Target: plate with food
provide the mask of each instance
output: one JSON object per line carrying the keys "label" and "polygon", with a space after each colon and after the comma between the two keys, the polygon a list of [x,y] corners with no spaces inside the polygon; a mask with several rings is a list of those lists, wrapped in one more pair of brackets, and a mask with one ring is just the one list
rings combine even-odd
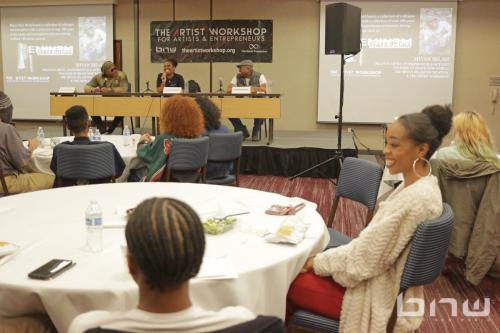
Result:
{"label": "plate with food", "polygon": [[19,246],[8,242],[0,241],[0,257],[1,257],[14,253],[19,247]]}
{"label": "plate with food", "polygon": [[203,226],[205,233],[213,235],[216,235],[224,233],[232,229],[236,223],[237,219],[236,217],[226,217],[222,218],[209,218],[203,221]]}

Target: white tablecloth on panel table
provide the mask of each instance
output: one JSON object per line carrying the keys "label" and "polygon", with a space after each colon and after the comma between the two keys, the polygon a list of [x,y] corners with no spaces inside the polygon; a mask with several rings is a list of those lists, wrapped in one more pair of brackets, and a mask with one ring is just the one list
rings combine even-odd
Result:
{"label": "white tablecloth on panel table", "polygon": [[[172,197],[189,202],[201,216],[217,216],[243,209],[251,214],[239,216],[234,229],[222,235],[206,236],[207,244],[201,275],[210,275],[215,263],[219,273],[226,276],[222,279],[209,279],[197,277],[191,281],[191,298],[196,305],[215,310],[231,305],[243,305],[256,313],[284,317],[287,289],[308,257],[323,250],[329,238],[324,222],[316,210],[316,204],[297,198],[289,198],[276,194],[240,188],[198,184],[166,183],[119,183],[60,188],[0,198],[0,230],[1,240],[21,245],[21,249],[13,255],[0,259],[0,316],[14,316],[46,311],[60,332],[65,332],[74,317],[81,313],[98,309],[120,311],[134,308],[137,303],[137,287],[127,272],[121,247],[124,243],[124,230],[125,218],[121,213],[145,199],[153,196]],[[306,207],[298,213],[297,217],[311,223],[305,239],[297,245],[271,244],[258,235],[265,228],[277,228],[282,221],[288,217],[267,215],[263,212],[272,204],[286,204],[306,201]],[[84,248],[86,237],[84,213],[91,199],[97,200],[103,209],[104,229],[104,251],[98,254],[87,252]],[[53,280],[43,281],[28,279],[27,273],[54,258],[75,260],[76,265]]]}
{"label": "white tablecloth on panel table", "polygon": [[[130,172],[130,167],[132,162],[137,156],[136,152],[137,146],[140,136],[139,134],[133,134],[131,140],[132,144],[125,146],[124,143],[123,136],[119,135],[102,135],[102,141],[106,141],[114,144],[125,163],[126,167],[122,175],[115,180],[118,182],[125,182],[127,179]],[[45,139],[43,147],[38,147],[33,153],[30,160],[29,168],[34,171],[54,175],[50,168],[50,164],[53,154],[53,149],[50,145],[50,139]],[[72,141],[74,137],[72,136],[68,136],[66,137],[60,137],[56,138],[59,142]]]}

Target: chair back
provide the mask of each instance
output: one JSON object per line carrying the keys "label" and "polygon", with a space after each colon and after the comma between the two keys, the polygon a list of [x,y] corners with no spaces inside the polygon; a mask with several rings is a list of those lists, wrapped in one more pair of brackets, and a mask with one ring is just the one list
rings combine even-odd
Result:
{"label": "chair back", "polygon": [[209,137],[202,137],[193,139],[176,138],[172,140],[170,152],[167,163],[166,181],[172,180],[173,172],[187,173],[191,173],[191,175],[195,175],[195,177],[186,181],[193,181],[195,182],[204,181],[204,174],[208,158],[209,142]]}
{"label": "chair back", "polygon": [[338,179],[335,197],[330,212],[327,225],[332,226],[339,198],[342,197],[350,199],[363,204],[368,208],[368,213],[366,219],[366,225],[371,220],[376,204],[378,193],[383,172],[382,168],[375,162],[365,160],[357,158],[348,157],[344,159]]}
{"label": "chair back", "polygon": [[365,160],[357,158],[347,157],[344,160],[339,176],[336,192],[336,196],[348,198],[361,203],[368,207],[369,210],[373,210],[375,207],[379,188],[383,171],[381,167],[375,162]]}
{"label": "chair back", "polygon": [[242,132],[236,132],[232,133],[214,133],[209,135],[209,146],[208,161],[214,161],[218,162],[233,161],[241,157],[241,149],[243,138]]}
{"label": "chair back", "polygon": [[113,145],[108,142],[103,142],[99,144],[79,145],[58,144],[54,149],[54,154],[57,154],[57,177],[62,179],[71,180],[85,180],[90,181],[101,180],[104,182],[110,180],[114,180],[115,174],[115,170],[113,150]]}
{"label": "chair back", "polygon": [[[400,282],[400,293],[406,291],[409,287],[424,285],[431,283],[440,275],[448,252],[448,247],[454,223],[454,216],[451,207],[447,204],[443,202],[443,210],[441,216],[432,220],[425,221],[418,226],[414,236],[410,244],[410,250],[405,264]],[[331,319],[312,312],[299,310],[295,312],[291,319],[291,323],[297,326],[311,330],[321,332],[330,332],[335,333],[339,331],[340,323],[338,320]],[[397,300],[394,305],[392,313],[387,325],[386,332],[393,332],[397,319]]]}
{"label": "chair back", "polygon": [[0,193],[0,197],[9,195],[10,194],[5,180],[5,176],[4,176],[2,167],[0,165],[0,180],[2,187],[2,193]]}
{"label": "chair back", "polygon": [[208,333],[286,333],[286,330],[281,319],[273,316],[264,316],[258,315],[255,319],[248,321],[229,327],[215,331],[212,331]]}
{"label": "chair back", "polygon": [[454,223],[454,214],[449,204],[443,203],[443,210],[441,216],[435,219],[426,221],[419,225],[412,241],[410,251],[401,277],[400,288],[402,291],[414,286],[418,286],[428,284],[434,281],[440,274],[447,256],[449,243]]}

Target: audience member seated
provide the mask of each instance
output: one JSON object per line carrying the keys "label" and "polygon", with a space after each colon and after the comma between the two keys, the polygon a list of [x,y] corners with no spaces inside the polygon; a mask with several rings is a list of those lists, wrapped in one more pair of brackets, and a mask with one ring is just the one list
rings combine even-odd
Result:
{"label": "audience member seated", "polygon": [[[203,112],[205,127],[205,135],[209,135],[215,133],[229,133],[229,129],[225,125],[220,122],[221,113],[219,109],[209,98],[205,97],[196,97],[195,100],[198,104]],[[232,162],[224,162],[220,163],[212,162],[208,162],[207,167],[207,179],[214,179],[223,177],[227,176],[230,172],[232,168]]]}
{"label": "audience member seated", "polygon": [[[25,148],[19,134],[15,128],[11,123],[13,112],[13,106],[10,99],[4,92],[0,91],[0,167],[5,177],[5,180],[9,193],[19,193],[32,191],[52,188],[54,183],[54,176],[41,173],[33,173],[27,168],[32,152],[38,147],[39,143],[36,138],[29,140],[28,148]],[[0,191],[4,191],[0,185]]]}
{"label": "audience member seated", "polygon": [[[83,106],[77,105],[71,107],[65,112],[65,116],[67,124],[67,128],[74,134],[74,140],[63,142],[60,144],[71,145],[81,145],[100,144],[104,141],[90,141],[88,134],[90,125],[89,117],[86,110]],[[125,164],[117,149],[113,145],[113,150],[115,170],[116,177],[119,177],[123,172],[125,168]],[[54,150],[50,166],[51,170],[57,175],[57,150]],[[62,184],[66,186],[75,185],[74,181],[69,183]]]}
{"label": "audience member seated", "polygon": [[483,117],[475,112],[461,112],[453,118],[454,140],[451,145],[439,150],[432,161],[435,173],[438,177],[444,201],[450,204],[454,211],[455,217],[455,224],[449,247],[450,253],[457,258],[465,259],[465,276],[468,281],[477,285],[487,273],[500,279],[500,214],[500,210],[495,203],[500,202],[500,162],[491,134]]}
{"label": "audience member seated", "polygon": [[146,181],[161,181],[164,175],[165,170],[170,150],[171,140],[175,138],[196,138],[201,136],[204,131],[204,122],[202,112],[196,102],[191,98],[180,96],[175,96],[167,99],[162,107],[159,118],[160,132],[154,139],[147,133],[141,136],[138,146],[137,155],[145,162],[146,166],[140,169],[136,169],[132,171],[128,181],[138,181],[143,179]]}
{"label": "audience member seated", "polygon": [[[442,212],[442,201],[437,179],[431,175],[431,168],[428,160],[440,145],[443,137],[450,131],[452,114],[449,108],[435,105],[427,108],[428,112],[403,115],[390,125],[387,132],[387,143],[384,150],[387,168],[391,174],[402,172],[404,180],[379,207],[370,224],[361,232],[359,236],[346,245],[331,249],[308,259],[299,275],[292,284],[288,292],[287,313],[288,318],[295,310],[302,309],[340,321],[340,330],[344,332],[385,332],[399,291],[400,278],[409,252],[408,246],[419,224],[423,221],[438,217]],[[422,320],[422,315],[413,317],[398,317],[395,331],[412,331],[417,329]],[[409,298],[423,299],[423,287],[415,287],[409,289],[405,296],[405,301]]]}
{"label": "audience member seated", "polygon": [[129,271],[139,288],[139,302],[137,308],[129,311],[112,313],[105,311],[95,311],[79,315],[72,323],[69,329],[69,333],[79,333],[97,327],[132,332],[210,332],[226,328],[255,318],[255,315],[245,308],[237,306],[227,307],[217,311],[208,311],[192,304],[189,295],[189,280],[198,274],[205,250],[205,242],[204,231],[197,213],[188,205],[175,199],[163,198],[151,198],[139,204],[129,218],[125,231],[128,250],[127,257]]}

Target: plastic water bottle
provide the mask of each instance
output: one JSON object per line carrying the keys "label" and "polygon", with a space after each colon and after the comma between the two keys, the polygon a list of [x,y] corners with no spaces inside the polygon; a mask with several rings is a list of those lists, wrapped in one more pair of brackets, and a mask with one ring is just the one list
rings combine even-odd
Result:
{"label": "plastic water bottle", "polygon": [[96,129],[94,133],[94,140],[92,141],[101,141],[101,134],[99,130],[100,129]]}
{"label": "plastic water bottle", "polygon": [[39,142],[40,146],[43,146],[44,144],[45,135],[44,132],[43,127],[39,126],[37,132],[37,139]]}
{"label": "plastic water bottle", "polygon": [[266,94],[271,94],[272,92],[272,82],[271,80],[267,80],[266,87]]}
{"label": "plastic water bottle", "polygon": [[101,252],[103,248],[103,239],[102,235],[103,231],[102,218],[102,210],[96,200],[92,200],[86,210],[85,215],[85,219],[87,231],[87,245],[88,249],[92,252]]}
{"label": "plastic water bottle", "polygon": [[131,133],[129,128],[128,125],[125,125],[123,131],[123,142],[124,146],[127,146],[131,144]]}
{"label": "plastic water bottle", "polygon": [[94,141],[95,137],[94,139],[94,131],[92,127],[90,127],[88,132],[88,136],[90,141]]}
{"label": "plastic water bottle", "polygon": [[187,94],[188,92],[189,94],[189,82],[187,81],[185,81],[184,85],[184,89],[183,93]]}

